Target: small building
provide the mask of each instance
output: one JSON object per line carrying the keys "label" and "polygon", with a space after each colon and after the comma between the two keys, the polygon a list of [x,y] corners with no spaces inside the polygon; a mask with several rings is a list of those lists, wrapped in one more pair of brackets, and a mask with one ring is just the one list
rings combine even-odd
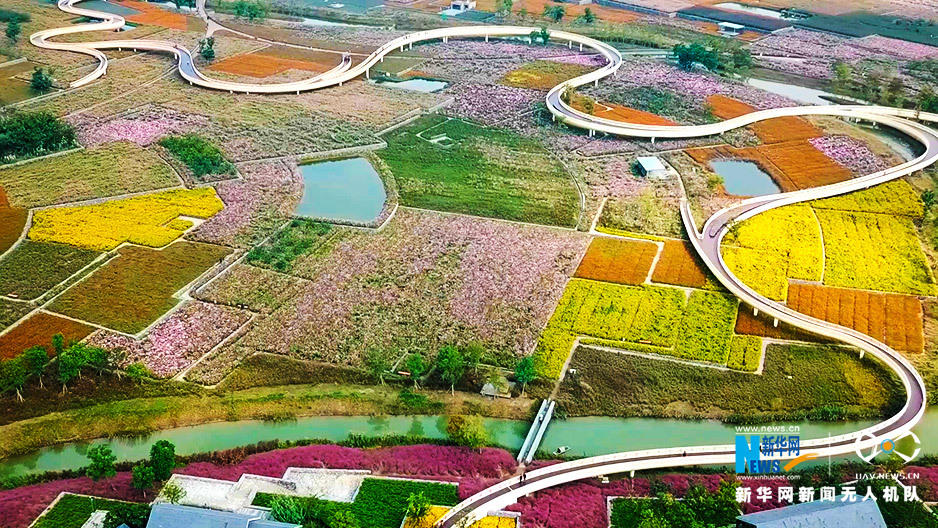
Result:
{"label": "small building", "polygon": [[476,8],[476,0],[451,0],[450,10],[460,12],[466,11]]}
{"label": "small building", "polygon": [[162,503],[158,503],[153,506],[146,528],[300,528],[299,525],[271,521],[258,513],[254,515],[220,511],[188,506],[184,506]]}
{"label": "small building", "polygon": [[876,502],[855,497],[854,502],[843,502],[843,496],[838,496],[832,501],[815,501],[802,503],[776,509],[754,513],[737,517],[736,528],[886,528],[886,524]]}
{"label": "small building", "polygon": [[504,382],[500,388],[491,383],[485,383],[482,388],[481,393],[484,396],[507,398],[511,398],[511,393],[516,385],[514,382]]}
{"label": "small building", "polygon": [[740,35],[745,28],[745,26],[740,24],[729,22],[719,22],[718,25],[720,30],[720,34],[726,36],[736,36]]}
{"label": "small building", "polygon": [[669,172],[662,162],[658,157],[649,156],[647,157],[638,157],[637,159],[639,175],[650,178],[666,178]]}

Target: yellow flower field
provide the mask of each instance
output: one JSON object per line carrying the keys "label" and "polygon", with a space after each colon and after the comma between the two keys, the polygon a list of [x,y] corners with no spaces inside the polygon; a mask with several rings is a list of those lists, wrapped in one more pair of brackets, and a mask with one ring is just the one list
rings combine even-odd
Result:
{"label": "yellow flower field", "polygon": [[178,218],[184,216],[207,219],[221,211],[224,205],[216,194],[214,188],[207,187],[193,190],[179,189],[86,206],[55,208],[36,212],[28,235],[33,241],[54,242],[101,251],[111,250],[125,242],[156,248],[165,246],[183,234],[192,223]]}
{"label": "yellow flower field", "polygon": [[730,270],[745,283],[760,293],[772,299],[783,300],[787,297],[788,278],[815,281],[820,280],[823,268],[821,232],[811,207],[804,205],[795,205],[766,211],[742,222],[735,236],[729,235],[724,239],[723,255]]}
{"label": "yellow flower field", "polygon": [[[402,528],[427,528],[432,526],[451,508],[439,506],[432,506],[429,513],[424,519],[418,520],[407,518]],[[473,523],[469,528],[516,528],[516,520],[511,517],[487,516]]]}

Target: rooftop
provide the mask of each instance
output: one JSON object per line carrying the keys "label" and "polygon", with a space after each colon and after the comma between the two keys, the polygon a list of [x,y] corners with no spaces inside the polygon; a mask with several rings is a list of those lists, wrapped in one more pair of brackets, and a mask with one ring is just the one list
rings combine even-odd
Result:
{"label": "rooftop", "polygon": [[815,501],[797,504],[777,509],[744,515],[737,518],[737,528],[885,528],[886,524],[875,501],[869,500],[865,501],[858,499],[853,502],[843,502],[843,496],[838,496],[832,501]]}
{"label": "rooftop", "polygon": [[300,526],[267,520],[256,516],[198,508],[194,507],[159,503],[154,505],[146,527],[148,528],[295,528]]}

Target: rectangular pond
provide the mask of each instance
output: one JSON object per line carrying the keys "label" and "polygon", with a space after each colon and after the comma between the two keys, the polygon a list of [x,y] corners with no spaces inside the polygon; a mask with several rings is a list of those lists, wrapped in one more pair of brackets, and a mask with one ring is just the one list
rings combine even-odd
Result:
{"label": "rectangular pond", "polygon": [[714,160],[709,163],[715,173],[723,179],[725,191],[729,194],[741,196],[760,196],[778,193],[782,191],[769,174],[763,171],[755,162],[739,160]]}
{"label": "rectangular pond", "polygon": [[368,223],[376,219],[383,209],[386,198],[386,193],[380,175],[365,158],[350,158],[341,160],[320,162],[299,167],[305,185],[303,196],[294,214],[301,216],[357,223]]}
{"label": "rectangular pond", "polygon": [[449,83],[444,81],[420,78],[414,78],[400,81],[385,79],[371,80],[375,84],[393,87],[403,89],[428,93],[437,92],[447,87]]}

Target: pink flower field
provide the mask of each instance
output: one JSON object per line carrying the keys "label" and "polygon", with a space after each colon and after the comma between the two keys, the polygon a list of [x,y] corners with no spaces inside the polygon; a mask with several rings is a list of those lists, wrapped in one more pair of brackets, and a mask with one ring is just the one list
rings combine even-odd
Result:
{"label": "pink flower field", "polygon": [[298,296],[256,325],[238,342],[239,347],[357,366],[363,350],[374,349],[384,351],[393,363],[405,352],[420,352],[432,357],[442,344],[482,341],[491,352],[503,358],[530,351],[588,242],[588,237],[570,232],[469,217],[401,209],[388,227],[378,235],[349,231],[329,253],[305,257],[296,263],[293,273],[311,279]]}
{"label": "pink flower field", "polygon": [[71,120],[76,127],[79,142],[86,147],[92,147],[115,141],[131,141],[142,146],[148,146],[165,135],[188,132],[208,125],[208,118],[198,115],[188,114],[157,106],[149,106],[143,110],[102,122],[98,120],[85,118],[81,113]]}
{"label": "pink flower field", "polygon": [[851,170],[857,175],[868,175],[888,168],[888,164],[881,158],[872,152],[862,141],[846,136],[826,136],[810,139],[811,144],[833,160]]}
{"label": "pink flower field", "polygon": [[191,301],[164,321],[155,326],[141,342],[126,336],[105,331],[94,334],[89,340],[89,344],[109,349],[122,349],[128,354],[127,363],[142,362],[158,377],[170,377],[192,364],[196,360],[221,342],[249,320],[250,316],[247,312],[234,308],[197,301]]}

